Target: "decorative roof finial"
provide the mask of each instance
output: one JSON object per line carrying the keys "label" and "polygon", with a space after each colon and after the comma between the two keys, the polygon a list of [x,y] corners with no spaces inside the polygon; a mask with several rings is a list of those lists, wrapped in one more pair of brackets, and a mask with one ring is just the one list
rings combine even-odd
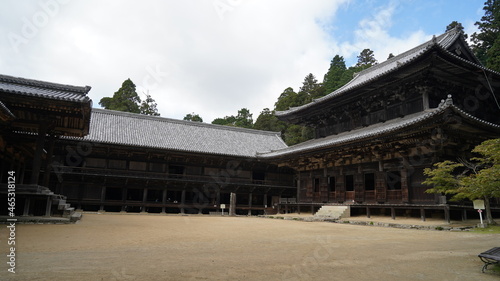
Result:
{"label": "decorative roof finial", "polygon": [[453,101],[452,96],[450,93],[447,97],[446,101],[445,102],[446,105],[453,105]]}

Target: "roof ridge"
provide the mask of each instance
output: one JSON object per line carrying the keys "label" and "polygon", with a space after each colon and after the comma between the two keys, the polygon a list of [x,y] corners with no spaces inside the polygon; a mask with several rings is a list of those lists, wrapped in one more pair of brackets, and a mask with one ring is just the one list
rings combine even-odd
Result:
{"label": "roof ridge", "polygon": [[280,132],[268,131],[246,128],[237,127],[215,124],[206,123],[202,122],[190,121],[158,116],[154,116],[135,113],[120,111],[98,108],[92,108],[92,114],[98,113],[123,116],[140,119],[151,120],[162,122],[167,122],[181,124],[198,127],[213,128],[232,131],[237,131],[251,133],[255,134],[270,135],[274,135],[278,136],[282,134]]}
{"label": "roof ridge", "polygon": [[[375,72],[375,71],[405,58],[413,54],[418,54],[418,55],[400,64],[403,65],[409,63],[426,51],[435,46],[445,50],[450,44],[450,42],[454,42],[461,33],[456,27],[436,37],[435,35],[430,39],[415,47],[382,62],[361,71],[352,79],[338,89],[322,97],[313,100],[309,103],[295,107],[291,107],[287,110],[281,111],[276,111],[275,116],[283,116],[287,114],[310,106],[316,102],[319,101],[327,100],[336,96],[343,92],[354,84],[366,74]],[[387,72],[393,70],[390,69],[375,76],[368,81],[372,80],[375,77],[386,74]],[[449,36],[452,36],[452,40],[445,42],[442,41]],[[364,82],[360,82],[362,86],[366,81]],[[398,63],[398,69],[400,66]]]}
{"label": "roof ridge", "polygon": [[52,89],[57,90],[62,90],[74,92],[84,94],[82,95],[87,95],[91,88],[91,86],[76,86],[45,81],[39,80],[30,79],[0,74],[0,81],[5,82],[30,86],[36,86],[36,87]]}

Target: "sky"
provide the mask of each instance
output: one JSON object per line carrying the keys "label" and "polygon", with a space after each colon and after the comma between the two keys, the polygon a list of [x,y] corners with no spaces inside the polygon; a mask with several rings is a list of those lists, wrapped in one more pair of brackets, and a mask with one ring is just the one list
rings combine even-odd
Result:
{"label": "sky", "polygon": [[280,94],[289,86],[298,92],[306,75],[312,73],[321,83],[334,55],[344,56],[347,66],[355,65],[360,51],[370,48],[379,62],[385,61],[390,53],[397,55],[442,33],[452,21],[461,22],[469,36],[477,30],[474,24],[484,15],[484,0],[313,0],[99,0],[2,0],[0,4],[0,74],[78,86],[92,86],[89,96],[95,108],[99,108],[99,100],[104,97],[111,97],[128,77],[136,84],[138,93],[143,100],[147,92],[155,99],[162,117],[181,119],[191,112],[200,115],[207,124],[215,119],[236,114],[242,108],[249,108],[255,121],[264,108],[272,109]]}

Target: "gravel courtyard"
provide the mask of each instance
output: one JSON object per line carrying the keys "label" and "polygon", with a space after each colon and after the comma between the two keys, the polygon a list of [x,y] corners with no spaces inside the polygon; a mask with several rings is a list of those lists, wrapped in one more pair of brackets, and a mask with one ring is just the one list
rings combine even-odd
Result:
{"label": "gravel courtyard", "polygon": [[[3,262],[0,280],[218,280],[434,280],[499,280],[499,274],[490,270],[486,273],[481,273],[482,263],[477,256],[481,251],[500,245],[500,235],[496,234],[401,229],[320,222],[309,222],[250,217],[170,216],[98,214],[84,214],[82,221],[72,225],[16,225],[16,274],[7,273],[8,266]],[[1,229],[0,252],[6,262],[8,232],[5,226]]]}

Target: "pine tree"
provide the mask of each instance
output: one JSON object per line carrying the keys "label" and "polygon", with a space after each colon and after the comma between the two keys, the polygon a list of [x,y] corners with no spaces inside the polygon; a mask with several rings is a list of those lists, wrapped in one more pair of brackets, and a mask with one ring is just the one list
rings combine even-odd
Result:
{"label": "pine tree", "polygon": [[114,93],[113,98],[107,97],[102,98],[99,102],[100,105],[106,109],[121,111],[136,113],[140,113],[141,111],[139,105],[141,101],[136,91],[136,86],[129,78],[122,83],[121,89]]}
{"label": "pine tree", "polygon": [[191,114],[187,114],[183,119],[183,120],[197,122],[203,122],[203,119],[197,114],[194,113],[194,112]]}
{"label": "pine tree", "polygon": [[479,31],[472,34],[471,38],[473,43],[472,48],[475,54],[481,62],[489,68],[499,71],[500,67],[497,63],[498,59],[497,57],[499,52],[497,47],[500,43],[495,44],[500,38],[499,34],[500,30],[500,2],[496,0],[487,0],[484,4],[483,10],[485,11],[485,15],[478,21],[474,24],[478,27]]}
{"label": "pine tree", "polygon": [[324,76],[323,84],[325,89],[325,93],[328,94],[334,91],[339,88],[347,82],[343,80],[343,73],[347,70],[343,56],[336,55],[331,61],[329,70]]}
{"label": "pine tree", "polygon": [[146,94],[146,99],[143,101],[142,102],[140,108],[140,114],[155,116],[160,116],[159,112],[158,114],[157,104],[153,98],[148,94]]}

